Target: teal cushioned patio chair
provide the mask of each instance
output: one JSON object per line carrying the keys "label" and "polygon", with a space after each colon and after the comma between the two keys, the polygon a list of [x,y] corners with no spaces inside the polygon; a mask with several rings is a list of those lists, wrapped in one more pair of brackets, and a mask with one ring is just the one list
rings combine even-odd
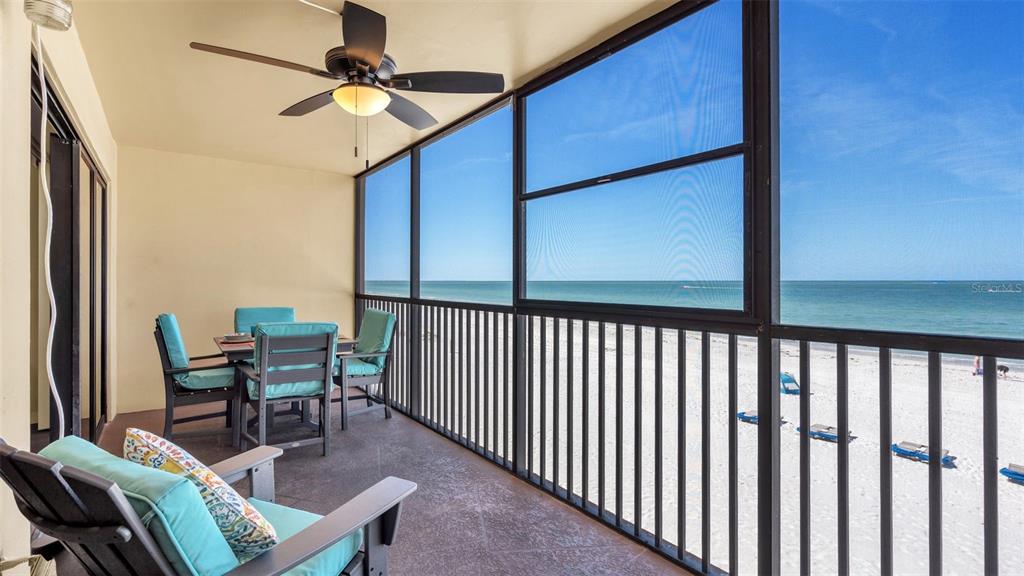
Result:
{"label": "teal cushioned patio chair", "polygon": [[[286,442],[277,445],[285,449],[312,444],[322,444],[324,457],[330,453],[330,397],[333,386],[332,378],[337,340],[337,325],[333,323],[309,322],[282,322],[278,323],[258,323],[255,329],[255,343],[253,364],[241,363],[239,368],[246,381],[243,392],[246,402],[240,411],[238,419],[242,448],[248,440],[262,446],[267,444],[268,421],[277,404],[286,403],[318,401],[320,405],[317,437]],[[257,436],[248,434],[246,406],[252,406],[256,413]]]}
{"label": "teal cushioned patio chair", "polygon": [[[227,427],[232,428],[233,444],[237,446],[238,432],[233,415],[239,412],[239,389],[235,368],[227,362],[223,355],[219,354],[192,357],[188,356],[175,314],[164,313],[156,317],[154,334],[161,362],[165,388],[165,418],[163,436],[168,439],[173,439],[173,425],[192,421],[225,416]],[[175,419],[174,414],[175,407],[206,403],[224,400],[226,404],[225,411],[196,415]]]}
{"label": "teal cushioned patio chair", "polygon": [[395,540],[403,501],[417,489],[416,484],[396,477],[386,477],[324,517],[275,503],[274,460],[283,453],[279,448],[259,447],[209,467],[229,484],[248,479],[250,501],[272,525],[281,541],[275,547],[240,565],[203,502],[196,486],[183,477],[123,460],[73,435],[55,442],[37,454],[16,450],[0,439],[0,477],[11,489],[20,512],[31,524],[35,534],[31,551],[56,562],[57,573],[98,575],[263,576],[283,574],[290,576],[387,576],[389,548]]}
{"label": "teal cushioned patio chair", "polygon": [[[369,308],[363,311],[356,343],[352,353],[339,355],[334,377],[335,382],[341,389],[340,397],[331,400],[342,403],[341,429],[346,430],[348,426],[348,417],[364,412],[383,408],[386,418],[391,418],[391,411],[387,380],[388,362],[397,317],[390,312]],[[349,403],[354,400],[366,400],[366,408],[349,410]],[[354,395],[348,395],[349,388],[354,388],[359,392]]]}
{"label": "teal cushioned patio chair", "polygon": [[256,325],[262,322],[295,322],[295,310],[291,307],[240,307],[235,309],[234,316],[234,329],[236,333],[247,333],[255,335],[255,329]]}

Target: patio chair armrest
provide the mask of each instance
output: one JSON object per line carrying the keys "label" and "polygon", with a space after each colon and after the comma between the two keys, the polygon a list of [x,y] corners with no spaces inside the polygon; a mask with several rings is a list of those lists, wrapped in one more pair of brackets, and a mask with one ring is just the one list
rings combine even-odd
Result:
{"label": "patio chair armrest", "polygon": [[243,376],[255,382],[261,381],[260,380],[259,374],[256,370],[252,365],[245,362],[241,362],[243,363],[238,364],[238,369],[242,372]]}
{"label": "patio chair armrest", "polygon": [[374,358],[379,357],[390,356],[391,354],[390,350],[388,351],[371,353],[367,352],[365,353],[361,352],[343,353],[338,355],[339,358],[346,359],[353,359]]}
{"label": "patio chair armrest", "polygon": [[226,482],[233,483],[244,478],[249,479],[250,494],[257,499],[273,502],[275,498],[274,460],[283,454],[283,449],[270,446],[261,446],[209,466],[211,470]]}
{"label": "patio chair armrest", "polygon": [[212,362],[210,358],[205,359],[206,363],[201,361],[196,363],[191,362],[191,360],[196,360],[196,358],[191,358],[189,366],[182,368],[174,368],[163,371],[167,375],[174,375],[193,372],[226,368],[234,366],[226,361]]}
{"label": "patio chair armrest", "polygon": [[213,354],[204,355],[189,357],[189,361],[200,360],[215,358],[224,358],[224,355],[221,353],[217,353]]}
{"label": "patio chair armrest", "polygon": [[387,477],[364,491],[329,514],[266,552],[228,572],[226,576],[277,576],[313,557],[360,529],[378,521],[382,524],[373,530],[373,534],[363,535],[367,546],[391,545],[398,522],[400,503],[417,489],[417,485],[410,481],[394,477]]}

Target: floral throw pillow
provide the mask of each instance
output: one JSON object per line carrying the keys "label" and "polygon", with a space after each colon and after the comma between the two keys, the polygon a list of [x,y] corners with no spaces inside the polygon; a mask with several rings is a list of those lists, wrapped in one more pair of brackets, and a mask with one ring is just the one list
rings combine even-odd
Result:
{"label": "floral throw pillow", "polygon": [[198,488],[203,500],[228,544],[239,560],[243,563],[275,546],[279,540],[272,525],[228,484],[211,470],[180,447],[161,437],[146,431],[128,427],[123,449],[126,460],[186,477]]}

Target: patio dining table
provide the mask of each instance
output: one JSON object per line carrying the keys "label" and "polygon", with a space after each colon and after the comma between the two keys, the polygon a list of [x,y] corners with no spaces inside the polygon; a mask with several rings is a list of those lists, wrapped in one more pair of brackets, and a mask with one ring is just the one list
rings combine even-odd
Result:
{"label": "patio dining table", "polygon": [[[212,338],[220,351],[230,363],[236,363],[253,358],[255,340],[250,340],[239,342],[232,342],[225,340],[225,336],[217,336]],[[336,353],[339,356],[352,353],[357,340],[353,338],[340,335],[337,342]]]}

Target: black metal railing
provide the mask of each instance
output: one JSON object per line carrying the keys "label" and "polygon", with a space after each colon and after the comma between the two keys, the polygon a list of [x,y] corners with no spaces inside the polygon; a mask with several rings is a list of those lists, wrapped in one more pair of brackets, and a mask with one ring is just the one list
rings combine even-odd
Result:
{"label": "black metal railing", "polygon": [[[358,311],[370,306],[394,312],[399,320],[390,382],[398,410],[682,565],[701,573],[756,573],[758,448],[758,415],[757,333],[754,327],[612,320],[547,310],[516,314],[512,307],[358,295]],[[817,329],[804,339],[777,338],[779,369],[797,377],[800,393],[782,405],[783,443],[775,457],[796,486],[780,495],[784,505],[782,554],[784,571],[862,572],[867,567],[886,575],[914,569],[938,573],[943,565],[943,482],[942,389],[943,361],[968,362],[979,349],[964,346],[970,340],[928,341],[917,347],[866,346],[864,333]],[[894,561],[894,468],[892,445],[900,440],[927,442],[928,465],[901,469],[900,474],[927,469],[927,521],[914,536],[927,541],[927,560],[904,566]],[[998,565],[998,426],[996,365],[1006,360],[983,355],[982,412],[983,519],[978,528],[985,572]],[[894,364],[901,370],[896,386],[905,386],[907,357],[922,368],[928,427],[919,439],[894,436]],[[867,490],[860,469],[851,474],[851,447],[856,450],[855,462],[864,463],[864,447],[877,438],[877,486]],[[821,491],[812,499],[812,482],[834,478],[835,500],[825,511]],[[869,423],[861,413],[866,393],[877,391],[877,413]],[[826,443],[812,427],[820,419],[839,440]],[[851,443],[851,396],[858,405],[854,419],[861,442]],[[851,549],[851,534],[879,534],[869,547],[859,538]],[[865,502],[878,509],[875,517],[860,510]],[[859,431],[877,424],[877,435]],[[832,471],[816,461],[835,462]],[[909,407],[897,406],[897,418]],[[777,373],[772,385],[781,391]],[[800,330],[779,331],[788,337]]]}

